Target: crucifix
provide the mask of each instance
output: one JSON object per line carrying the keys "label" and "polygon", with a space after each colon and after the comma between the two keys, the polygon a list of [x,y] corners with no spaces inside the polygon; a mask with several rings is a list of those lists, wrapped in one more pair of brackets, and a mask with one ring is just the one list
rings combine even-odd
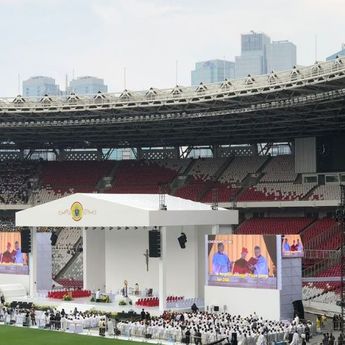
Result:
{"label": "crucifix", "polygon": [[147,248],[146,251],[143,255],[145,256],[146,266],[147,271],[149,271],[149,251]]}

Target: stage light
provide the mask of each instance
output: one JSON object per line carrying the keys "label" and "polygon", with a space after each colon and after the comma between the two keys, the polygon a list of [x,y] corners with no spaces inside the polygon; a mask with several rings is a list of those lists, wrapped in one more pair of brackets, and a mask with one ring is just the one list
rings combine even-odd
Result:
{"label": "stage light", "polygon": [[117,230],[121,230],[121,226],[120,228],[118,225]]}

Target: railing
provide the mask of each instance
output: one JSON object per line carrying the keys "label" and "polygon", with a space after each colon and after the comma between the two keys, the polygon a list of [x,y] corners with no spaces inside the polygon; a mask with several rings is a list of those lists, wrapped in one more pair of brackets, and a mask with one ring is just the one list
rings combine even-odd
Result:
{"label": "railing", "polygon": [[314,259],[322,261],[315,262],[312,266],[307,268],[303,270],[303,277],[315,277],[321,272],[339,263],[341,254],[339,250],[335,251],[329,250],[308,250],[304,250],[306,259]]}
{"label": "railing", "polygon": [[200,85],[197,87],[187,87],[177,86],[173,88],[165,89],[151,89],[147,91],[125,91],[121,93],[115,93],[99,94],[88,96],[81,96],[72,94],[67,96],[50,96],[27,98],[21,96],[0,99],[0,111],[14,111],[21,108],[29,108],[33,111],[52,110],[57,107],[84,106],[102,106],[106,107],[115,104],[120,105],[129,105],[134,106],[147,103],[152,106],[161,102],[169,102],[193,100],[197,101],[204,100],[211,96],[237,97],[246,94],[251,94],[274,91],[306,85],[321,83],[330,79],[345,78],[345,59],[336,58],[336,60],[317,63],[311,66],[295,68],[289,71],[285,71],[252,77],[211,84]]}

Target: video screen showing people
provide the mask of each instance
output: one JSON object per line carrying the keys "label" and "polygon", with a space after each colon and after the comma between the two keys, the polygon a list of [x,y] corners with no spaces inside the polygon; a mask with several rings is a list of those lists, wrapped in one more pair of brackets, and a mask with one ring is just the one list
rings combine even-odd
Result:
{"label": "video screen showing people", "polygon": [[301,236],[299,235],[282,235],[282,255],[284,258],[289,257],[303,257],[304,255],[304,248],[301,240]]}
{"label": "video screen showing people", "polygon": [[28,261],[28,257],[26,253],[22,253],[21,246],[21,237],[20,232],[0,232],[0,273],[13,274],[29,274]]}
{"label": "video screen showing people", "polygon": [[207,235],[208,261],[208,285],[219,286],[277,289],[277,237],[267,235],[230,235],[220,234],[218,235]]}

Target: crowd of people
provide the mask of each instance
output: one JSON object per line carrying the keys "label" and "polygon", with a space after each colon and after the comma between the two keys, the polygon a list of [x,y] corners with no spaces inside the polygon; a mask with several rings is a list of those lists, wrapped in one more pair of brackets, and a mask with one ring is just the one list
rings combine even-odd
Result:
{"label": "crowd of people", "polygon": [[161,317],[153,317],[143,309],[140,315],[129,320],[122,320],[91,312],[82,312],[75,309],[67,313],[64,309],[60,310],[53,309],[45,311],[38,311],[33,307],[26,309],[6,307],[1,303],[0,308],[0,321],[8,324],[12,324],[78,333],[93,329],[98,330],[100,335],[132,337],[142,337],[183,343],[208,344],[218,341],[242,345],[266,345],[274,341],[288,341],[292,345],[299,345],[309,340],[310,332],[310,325],[301,323],[298,318],[288,322],[265,320],[254,313],[245,317],[224,312],[214,313],[200,311],[196,308],[189,312],[165,312]]}
{"label": "crowd of people", "polygon": [[9,161],[7,162],[1,162],[0,167],[1,168],[0,175],[0,203],[9,204],[17,204],[28,203],[30,190],[31,190],[30,177],[32,177],[35,171],[35,164],[24,164],[19,161]]}

